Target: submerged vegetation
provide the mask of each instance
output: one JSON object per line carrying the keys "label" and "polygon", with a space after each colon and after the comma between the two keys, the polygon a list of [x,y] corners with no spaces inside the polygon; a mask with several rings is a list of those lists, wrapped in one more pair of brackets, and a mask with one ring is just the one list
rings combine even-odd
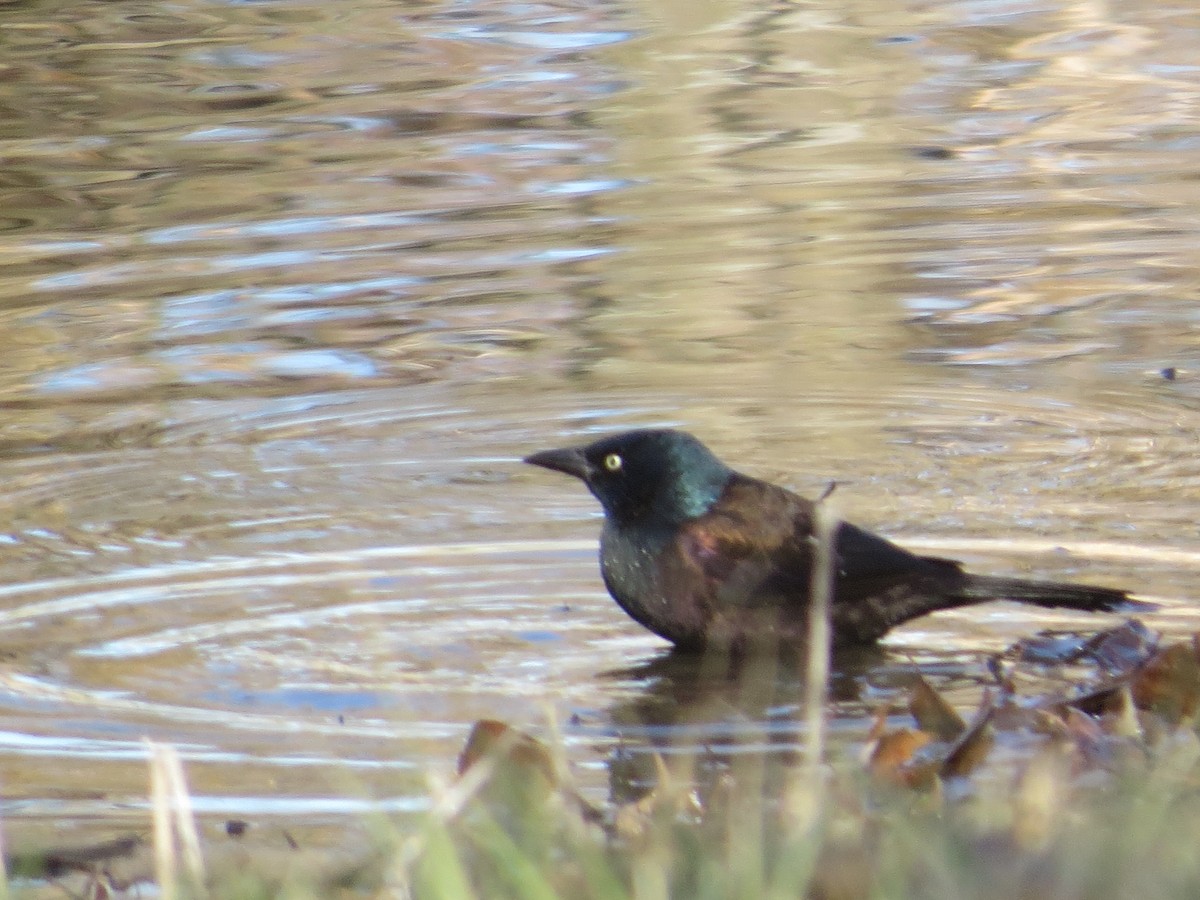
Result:
{"label": "submerged vegetation", "polygon": [[[369,826],[370,844],[351,856],[321,858],[297,844],[286,855],[207,864],[194,826],[179,759],[168,747],[151,747],[153,828],[145,838],[9,861],[10,874],[27,878],[9,885],[46,887],[70,875],[70,891],[101,898],[137,886],[112,877],[110,860],[142,848],[153,860],[153,877],[166,897],[367,897],[652,900],[659,898],[1060,898],[1193,897],[1200,894],[1200,745],[1195,724],[1200,701],[1200,639],[1165,645],[1135,622],[1086,640],[1051,635],[1026,642],[991,664],[991,683],[967,722],[915,671],[903,707],[880,708],[860,754],[833,753],[817,766],[798,748],[781,762],[734,755],[715,764],[695,753],[656,754],[639,796],[600,807],[579,794],[556,739],[542,741],[493,720],[476,723],[458,762],[458,777],[436,788],[422,826],[405,830],[382,820]],[[1063,691],[1028,693],[1021,687],[1027,671],[1068,664],[1091,673]]]}

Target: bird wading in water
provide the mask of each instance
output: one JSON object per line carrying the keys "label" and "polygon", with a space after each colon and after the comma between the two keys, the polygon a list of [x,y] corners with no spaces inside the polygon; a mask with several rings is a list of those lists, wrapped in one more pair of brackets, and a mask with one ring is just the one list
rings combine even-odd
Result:
{"label": "bird wading in water", "polygon": [[[544,451],[527,457],[525,462],[580,478],[602,504],[605,516],[600,545],[600,564],[605,585],[618,604],[637,622],[684,649],[743,648],[749,644],[800,646],[806,638],[814,553],[815,503],[773,484],[744,475],[727,466],[696,438],[682,431],[655,429],[614,434],[584,446]],[[1138,606],[1121,590],[1068,583],[973,575],[951,560],[916,554],[844,521],[835,528],[834,588],[829,611],[834,646],[872,644],[895,626],[931,612],[1001,599],[1088,611],[1110,611]]]}

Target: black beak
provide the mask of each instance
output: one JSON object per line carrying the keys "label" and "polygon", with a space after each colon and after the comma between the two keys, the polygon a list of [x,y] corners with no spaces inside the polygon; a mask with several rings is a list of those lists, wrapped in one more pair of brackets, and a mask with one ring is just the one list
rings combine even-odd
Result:
{"label": "black beak", "polygon": [[586,482],[591,472],[591,466],[586,457],[582,448],[565,448],[544,451],[533,454],[525,458],[524,462],[530,464],[571,475]]}

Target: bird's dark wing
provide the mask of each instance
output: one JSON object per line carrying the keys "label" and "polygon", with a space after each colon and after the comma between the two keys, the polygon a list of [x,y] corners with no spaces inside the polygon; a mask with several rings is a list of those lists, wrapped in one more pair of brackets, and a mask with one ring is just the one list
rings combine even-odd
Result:
{"label": "bird's dark wing", "polygon": [[[677,643],[701,643],[703,631],[724,641],[766,637],[786,641],[802,638],[810,604],[814,548],[814,503],[777,486],[735,474],[707,512],[674,530],[659,564],[658,593],[669,599],[671,621],[682,625]],[[1119,609],[1130,602],[1124,591],[1079,585],[970,575],[956,561],[914,554],[883,538],[848,523],[840,523],[835,537],[836,567],[830,617],[834,640],[839,645],[873,643],[895,626],[930,612],[997,599],[1093,611]]]}
{"label": "bird's dark wing", "polygon": [[813,504],[775,485],[736,475],[730,480],[722,494],[706,513],[681,525],[674,541],[674,553],[668,554],[668,563],[673,571],[665,573],[668,583],[689,583],[690,593],[710,607],[743,608],[788,604],[791,594],[804,601],[811,570],[811,548],[806,535],[811,533]]}
{"label": "bird's dark wing", "polygon": [[[814,543],[814,503],[782,488],[737,475],[708,513],[683,525],[676,537],[673,570],[667,576],[671,584],[688,585],[687,594],[717,615],[732,615],[739,611],[773,609],[799,624],[806,614],[810,601]],[[872,640],[897,622],[929,609],[931,596],[941,596],[965,577],[956,562],[915,555],[881,537],[845,522],[837,529],[833,619],[836,630],[844,631],[850,639]]]}
{"label": "bird's dark wing", "polygon": [[960,564],[952,560],[917,555],[877,535],[846,522],[839,525],[836,543],[838,560],[837,582],[839,599],[850,602],[864,593],[877,593],[888,585],[916,578],[939,578],[951,583],[957,582],[963,574]]}
{"label": "bird's dark wing", "polygon": [[[679,549],[701,575],[727,600],[748,604],[807,604],[813,565],[814,503],[780,487],[738,475],[707,514],[687,523],[679,532]],[[960,571],[956,563],[918,556],[877,535],[843,522],[836,533],[836,600],[843,603],[887,589],[889,585],[914,577]]]}

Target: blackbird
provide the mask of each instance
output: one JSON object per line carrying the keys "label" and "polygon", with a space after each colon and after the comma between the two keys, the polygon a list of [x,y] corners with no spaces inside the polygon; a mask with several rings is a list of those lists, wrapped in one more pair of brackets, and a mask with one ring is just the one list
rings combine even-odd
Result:
{"label": "blackbird", "polygon": [[[694,436],[677,430],[655,429],[618,433],[584,446],[544,451],[527,457],[524,462],[581,478],[602,505],[605,516],[600,545],[600,564],[605,585],[618,604],[636,621],[683,649],[744,647],[748,643],[798,647],[806,640],[813,560],[815,503],[776,485],[744,475],[725,465]],[[895,626],[930,612],[1000,599],[1087,611],[1113,611],[1138,605],[1125,591],[1079,584],[974,575],[952,560],[919,555],[845,521],[836,526],[834,588],[829,609],[834,646],[872,644]]]}

